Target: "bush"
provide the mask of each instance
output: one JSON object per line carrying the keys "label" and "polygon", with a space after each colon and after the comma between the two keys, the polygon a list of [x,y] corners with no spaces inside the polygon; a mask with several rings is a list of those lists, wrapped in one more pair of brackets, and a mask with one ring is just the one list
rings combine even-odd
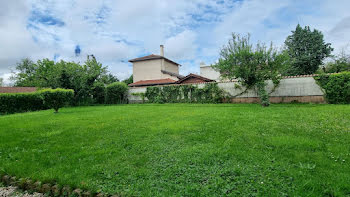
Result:
{"label": "bush", "polygon": [[44,105],[48,107],[49,108],[53,108],[55,111],[57,113],[59,109],[72,101],[74,95],[74,91],[73,90],[65,89],[44,89],[40,91],[40,93],[42,96],[44,103]]}
{"label": "bush", "polygon": [[105,103],[105,95],[106,93],[105,88],[106,90],[104,83],[98,82],[94,84],[92,89],[92,93],[94,101],[94,103],[101,104]]}
{"label": "bush", "polygon": [[326,99],[329,103],[338,104],[336,103],[345,104],[349,104],[350,102],[350,72],[343,72],[341,73],[329,75],[324,74],[324,75],[315,76],[315,79],[324,90],[325,92]]}
{"label": "bush", "polygon": [[42,98],[40,93],[36,92],[34,93],[4,93],[0,94],[0,114],[6,114],[22,112],[33,111],[44,109],[45,109]]}
{"label": "bush", "polygon": [[109,84],[106,88],[106,103],[110,104],[127,103],[127,96],[128,86],[123,82],[114,82],[116,83]]}

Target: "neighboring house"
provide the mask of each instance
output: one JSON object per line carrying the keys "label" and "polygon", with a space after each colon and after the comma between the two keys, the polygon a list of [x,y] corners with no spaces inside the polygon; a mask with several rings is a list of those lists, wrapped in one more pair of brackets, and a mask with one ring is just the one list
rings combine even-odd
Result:
{"label": "neighboring house", "polygon": [[129,84],[130,87],[143,86],[160,85],[186,83],[192,83],[196,82],[196,83],[213,81],[213,80],[193,74],[187,75],[188,76],[183,76],[179,74],[179,68],[181,65],[165,57],[164,56],[164,46],[160,44],[160,55],[155,55],[153,54],[146,56],[129,60],[129,62],[133,63],[133,83]]}
{"label": "neighboring house", "polygon": [[214,80],[219,81],[221,80],[220,76],[221,77],[220,73],[212,68],[211,66],[206,65],[202,62],[201,64],[200,62],[200,74],[203,78],[204,77]]}
{"label": "neighboring house", "polygon": [[0,87],[0,93],[22,93],[35,92],[37,91],[37,87]]}

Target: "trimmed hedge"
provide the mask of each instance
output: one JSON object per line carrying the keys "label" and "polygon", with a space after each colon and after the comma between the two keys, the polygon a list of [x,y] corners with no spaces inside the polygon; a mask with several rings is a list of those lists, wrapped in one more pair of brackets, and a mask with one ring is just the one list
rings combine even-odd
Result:
{"label": "trimmed hedge", "polygon": [[66,105],[72,100],[74,95],[74,91],[69,89],[63,89],[57,88],[59,89],[44,89],[40,91],[39,91],[43,99],[44,105],[49,107],[50,108],[54,109],[57,114],[59,108],[61,108]]}
{"label": "trimmed hedge", "polygon": [[8,114],[21,112],[34,111],[45,109],[46,109],[45,105],[44,105],[42,97],[40,93],[38,92],[34,92],[36,93],[4,93],[0,94],[0,114]]}
{"label": "trimmed hedge", "polygon": [[34,111],[52,108],[56,110],[61,107],[73,98],[73,94],[74,94],[73,90],[59,89],[45,89],[40,91],[31,93],[0,93],[0,114],[7,114]]}
{"label": "trimmed hedge", "polygon": [[128,102],[127,98],[128,86],[123,82],[114,82],[116,83],[109,84],[106,88],[106,103],[109,104],[115,104],[126,103]]}
{"label": "trimmed hedge", "polygon": [[315,76],[314,78],[325,92],[325,96],[328,103],[337,104],[350,104],[350,72],[343,72],[341,73],[334,74],[328,75],[324,74],[324,75]]}

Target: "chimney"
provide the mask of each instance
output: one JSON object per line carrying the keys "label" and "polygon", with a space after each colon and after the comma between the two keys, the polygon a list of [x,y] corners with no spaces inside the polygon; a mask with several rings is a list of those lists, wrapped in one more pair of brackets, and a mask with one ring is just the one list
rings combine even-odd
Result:
{"label": "chimney", "polygon": [[164,58],[164,46],[162,45],[160,45],[160,56],[163,56]]}

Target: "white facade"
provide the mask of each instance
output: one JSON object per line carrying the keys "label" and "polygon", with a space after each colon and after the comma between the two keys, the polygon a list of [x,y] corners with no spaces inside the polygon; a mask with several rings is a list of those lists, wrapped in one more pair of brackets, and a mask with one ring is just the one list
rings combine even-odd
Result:
{"label": "white facade", "polygon": [[201,63],[200,66],[200,75],[209,79],[210,79],[214,80],[218,82],[221,81],[220,74],[219,72],[214,70],[211,66],[208,66],[203,63]]}

